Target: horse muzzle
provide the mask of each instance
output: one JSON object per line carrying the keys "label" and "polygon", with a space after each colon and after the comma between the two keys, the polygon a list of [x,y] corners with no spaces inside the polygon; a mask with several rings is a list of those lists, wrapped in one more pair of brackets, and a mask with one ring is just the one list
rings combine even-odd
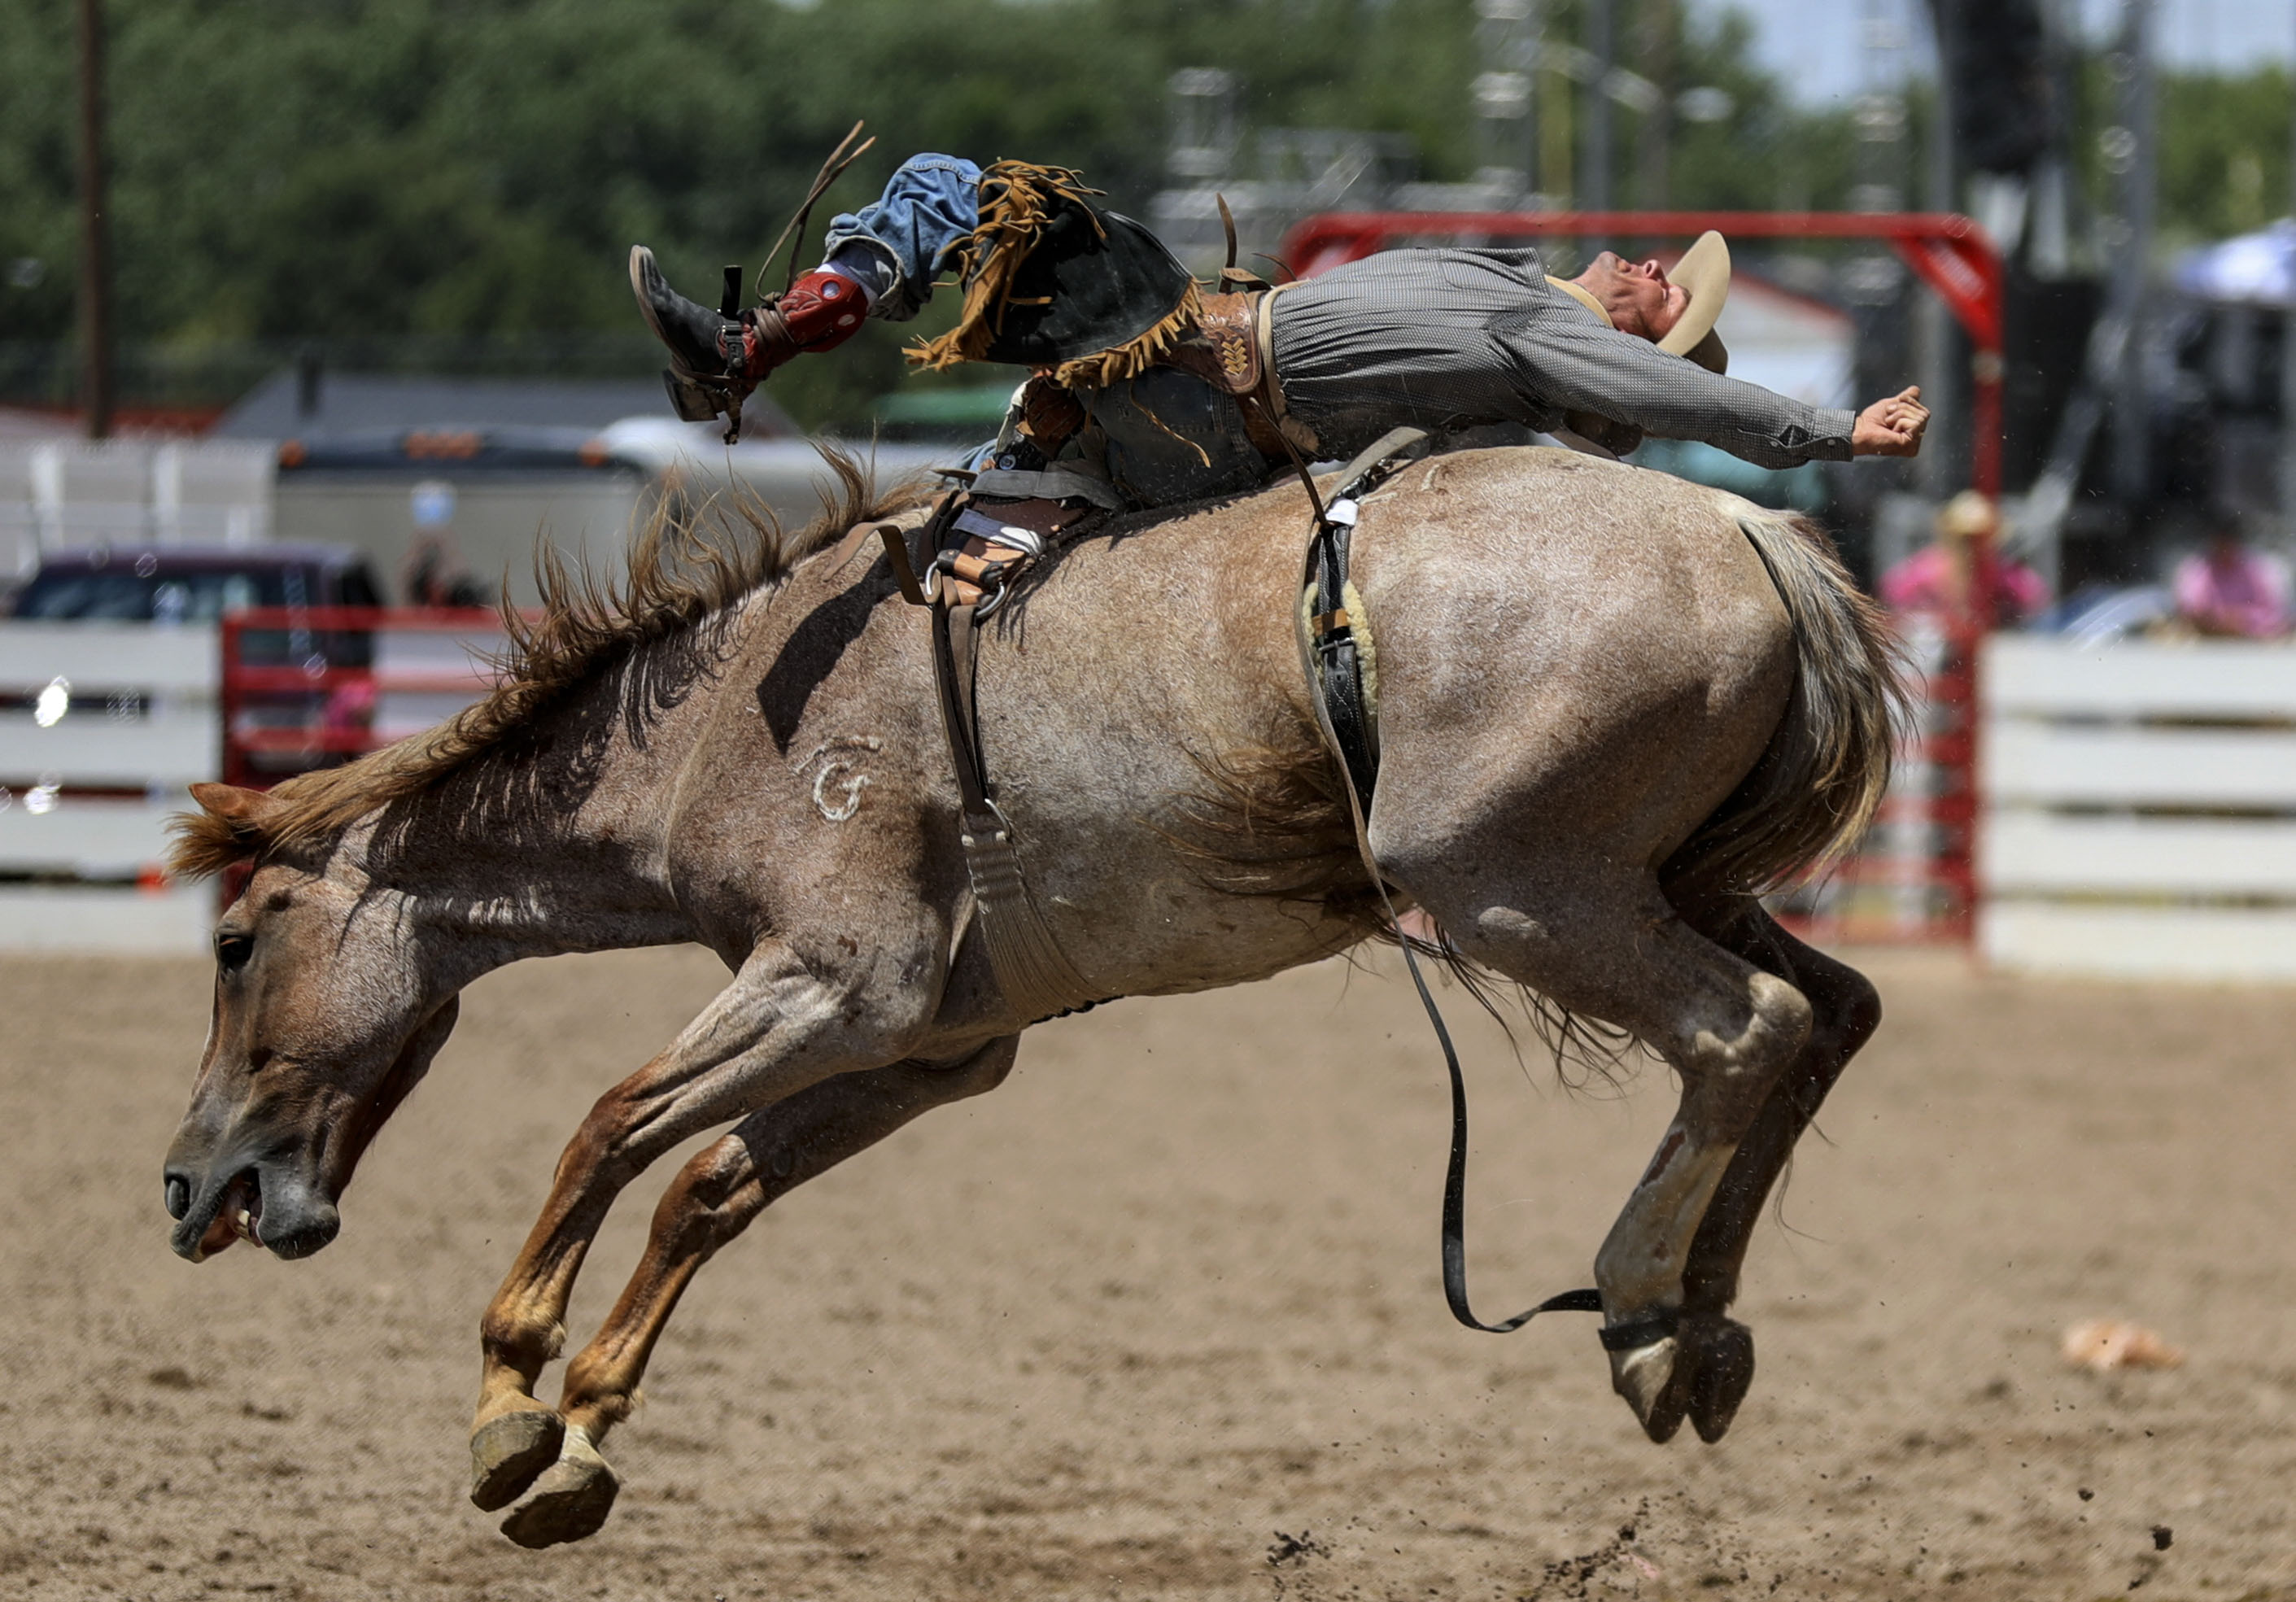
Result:
{"label": "horse muzzle", "polygon": [[340,1215],[332,1201],[324,1196],[308,1177],[275,1164],[256,1162],[233,1167],[212,1164],[203,1182],[186,1167],[171,1162],[165,1177],[165,1200],[169,1215],[178,1220],[169,1238],[174,1252],[196,1263],[242,1239],[264,1247],[283,1260],[308,1257],[332,1241],[340,1228]]}

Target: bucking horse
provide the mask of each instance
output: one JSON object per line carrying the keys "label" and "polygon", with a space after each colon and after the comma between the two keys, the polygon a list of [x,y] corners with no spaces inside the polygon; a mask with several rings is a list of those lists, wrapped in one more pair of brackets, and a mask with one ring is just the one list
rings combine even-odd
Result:
{"label": "bucking horse", "polygon": [[[1317,718],[1297,639],[1308,492],[1296,481],[1239,499],[1099,522],[1041,560],[977,641],[978,743],[1044,926],[1095,997],[1163,996],[1250,982],[1394,932],[1389,905],[1416,908],[1448,957],[1631,1036],[1679,1074],[1680,1106],[1594,1261],[1613,1383],[1653,1441],[1726,1432],[1753,1376],[1751,1335],[1726,1314],[1763,1202],[1828,1088],[1880,1019],[1874,988],[1774,923],[1758,896],[1838,851],[1868,820],[1887,781],[1899,694],[1888,629],[1814,525],[1657,472],[1545,448],[1440,454],[1409,465],[1360,505],[1352,573],[1375,665],[1379,785],[1359,831]],[[541,612],[521,620],[493,693],[434,731],[263,792],[201,785],[174,848],[178,872],[246,875],[216,927],[212,1020],[190,1106],[165,1162],[173,1248],[195,1262],[242,1238],[291,1260],[327,1246],[359,1157],[448,1039],[464,986],[516,958],[680,942],[708,945],[733,976],[681,1035],[591,1106],[560,1157],[547,1202],[483,1317],[472,1499],[528,1547],[582,1539],[606,1521],[618,1480],[601,1455],[682,1292],[704,1262],[785,1193],[934,1107],[993,1089],[1037,1015],[1007,997],[983,948],[926,628],[885,553],[838,538],[863,518],[921,519],[921,489],[876,497],[848,462],[819,523],[791,536],[760,520],[730,542],[665,512],[636,540],[619,586],[543,561]],[[731,1125],[667,1187],[639,1264],[597,1334],[568,1361],[556,1406],[536,1397],[586,1251],[622,1188],[689,1137]]]}

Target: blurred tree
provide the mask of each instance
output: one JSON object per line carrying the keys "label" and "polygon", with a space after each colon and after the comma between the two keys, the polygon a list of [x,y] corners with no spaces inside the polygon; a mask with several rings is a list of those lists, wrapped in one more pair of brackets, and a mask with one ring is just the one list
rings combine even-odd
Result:
{"label": "blurred tree", "polygon": [[0,37],[9,43],[0,53],[0,339],[53,338],[70,334],[73,319],[73,267],[78,253],[72,200],[75,179],[72,10],[56,0],[0,0]]}
{"label": "blurred tree", "polygon": [[2165,75],[2161,80],[2159,216],[2162,245],[2174,248],[2253,230],[2290,213],[2291,101],[2296,94],[2288,70],[2275,65],[2237,76]]}
{"label": "blurred tree", "polygon": [[1783,86],[1755,62],[1752,53],[1753,24],[1745,12],[1724,12],[1702,27],[1694,18],[1685,21],[1677,69],[1680,85],[1722,91],[1727,115],[1713,122],[1677,121],[1670,160],[1670,183],[1675,204],[1696,209],[1833,209],[1846,208],[1855,176],[1856,130],[1850,111],[1813,111],[1796,106]]}
{"label": "blurred tree", "polygon": [[[2296,109],[2296,86],[2287,68],[2275,63],[2236,74],[2160,72],[2157,248],[2164,256],[2194,244],[2257,229],[2290,213],[2292,109]],[[2110,210],[2125,152],[2112,148],[2118,91],[2109,56],[2088,61],[2078,81],[2079,103],[2074,152],[2090,204]]]}
{"label": "blurred tree", "polygon": [[[861,203],[902,156],[926,148],[1072,164],[1136,213],[1165,181],[1167,79],[1178,66],[1220,66],[1240,77],[1247,126],[1367,127],[1410,134],[1431,179],[1465,179],[1476,162],[1468,86],[1477,74],[1473,0],[141,0],[112,15],[114,232],[122,340],[183,350],[251,339],[636,330],[622,274],[630,242],[652,244],[676,283],[703,292],[724,260],[758,261],[824,154],[857,116],[880,140],[816,214],[813,243],[831,211]],[[1744,17],[1692,15],[1679,0],[1645,0],[1642,26],[1667,33],[1673,89],[1716,90],[1668,121],[1663,171],[1676,205],[1833,208],[1846,201],[1853,146],[1847,114],[1809,114],[1753,62]],[[0,341],[69,340],[73,252],[70,7],[61,0],[0,1]],[[2226,232],[2277,214],[2286,188],[2288,89],[2284,73],[2230,80],[2169,80],[2163,214],[2200,231]],[[875,325],[837,363],[797,364],[775,390],[808,421],[852,421],[899,377],[903,332]],[[1616,146],[1627,164],[1641,138],[1641,119],[1621,109]],[[1558,0],[1553,35],[1578,37],[1581,0]]]}

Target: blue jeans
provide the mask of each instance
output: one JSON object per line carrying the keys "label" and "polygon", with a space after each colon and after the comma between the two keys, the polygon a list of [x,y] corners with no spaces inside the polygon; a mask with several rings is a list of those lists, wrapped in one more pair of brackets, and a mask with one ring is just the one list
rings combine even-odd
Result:
{"label": "blue jeans", "polygon": [[839,214],[830,222],[824,259],[863,284],[872,298],[871,314],[900,322],[914,317],[930,296],[940,252],[977,226],[980,167],[961,158],[928,153],[913,157],[894,172],[878,200],[856,213]]}

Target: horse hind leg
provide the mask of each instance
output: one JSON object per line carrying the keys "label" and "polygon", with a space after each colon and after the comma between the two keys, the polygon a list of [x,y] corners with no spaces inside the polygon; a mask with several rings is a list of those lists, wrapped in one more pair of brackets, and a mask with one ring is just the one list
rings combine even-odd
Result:
{"label": "horse hind leg", "polygon": [[527,1478],[532,1491],[503,1521],[503,1532],[520,1546],[538,1549],[586,1538],[604,1525],[618,1493],[619,1481],[599,1450],[609,1431],[635,1409],[640,1379],[682,1293],[703,1264],[783,1195],[883,1138],[931,1108],[985,1093],[1003,1082],[1015,1058],[1019,1036],[999,1038],[951,1064],[911,1061],[838,1075],[750,1115],[686,1163],[657,1204],[645,1251],[611,1311],[587,1345],[569,1362],[557,1416],[564,1420],[562,1450]]}
{"label": "horse hind leg", "polygon": [[1717,1442],[1727,1430],[1753,1376],[1751,1335],[1725,1314],[1737,1293],[1742,1262],[1761,1210],[1800,1138],[1844,1067],[1879,1026],[1880,997],[1863,974],[1793,938],[1750,896],[1701,898],[1677,894],[1685,921],[1740,957],[1795,985],[1811,1003],[1814,1024],[1805,1047],[1783,1073],[1741,1141],[1692,1244],[1685,1276],[1684,1339],[1697,1345],[1699,1355],[1688,1402],[1690,1418],[1703,1441]]}
{"label": "horse hind leg", "polygon": [[1584,861],[1538,871],[1473,875],[1455,897],[1410,885],[1466,954],[1569,1007],[1623,1028],[1656,1050],[1679,1072],[1683,1089],[1677,1114],[1595,1258],[1614,1385],[1653,1441],[1669,1440],[1689,1411],[1704,1351],[1684,1337],[1685,1290],[1693,1241],[1741,1143],[1781,1075],[1802,1051],[1813,1022],[1810,1003],[1785,979],[1760,970],[1681,922],[1648,875],[1624,883],[1587,883]]}

